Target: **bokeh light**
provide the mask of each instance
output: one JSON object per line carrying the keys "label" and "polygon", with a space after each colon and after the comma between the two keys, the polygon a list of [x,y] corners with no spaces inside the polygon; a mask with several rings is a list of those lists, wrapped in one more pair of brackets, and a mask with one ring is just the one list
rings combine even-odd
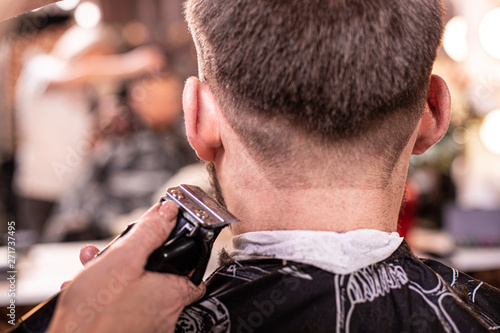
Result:
{"label": "bokeh light", "polygon": [[480,137],[482,142],[487,149],[493,153],[500,154],[500,109],[492,111],[486,115],[480,128]]}
{"label": "bokeh light", "polygon": [[458,62],[464,61],[467,57],[469,53],[469,48],[467,42],[467,36],[468,24],[466,20],[462,17],[456,16],[449,21],[446,26],[443,43],[443,46],[447,54],[454,60]]}
{"label": "bokeh light", "polygon": [[82,2],[76,9],[74,15],[75,20],[77,24],[83,28],[92,28],[98,25],[101,19],[101,11],[98,5],[92,2]]}
{"label": "bokeh light", "polygon": [[64,0],[56,3],[56,6],[63,10],[68,11],[73,10],[80,2],[80,0]]}
{"label": "bokeh light", "polygon": [[497,59],[500,59],[500,8],[496,8],[487,13],[481,21],[479,28],[479,40],[484,50],[491,56]]}
{"label": "bokeh light", "polygon": [[124,28],[122,33],[123,37],[128,44],[132,46],[137,46],[143,44],[147,42],[149,38],[149,33],[146,27],[143,23],[137,21],[133,21],[126,24]]}
{"label": "bokeh light", "polygon": [[467,128],[461,126],[456,128],[452,131],[452,137],[455,142],[456,143],[460,145],[466,144],[469,140],[469,134]]}

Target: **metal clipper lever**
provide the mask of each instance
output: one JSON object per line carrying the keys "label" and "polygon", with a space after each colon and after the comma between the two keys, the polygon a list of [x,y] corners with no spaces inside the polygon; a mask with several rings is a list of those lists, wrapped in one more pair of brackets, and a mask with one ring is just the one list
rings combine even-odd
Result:
{"label": "metal clipper lever", "polygon": [[198,187],[190,185],[181,185],[177,187],[169,188],[162,200],[170,200],[175,202],[179,208],[176,226],[169,237],[163,245],[152,253],[147,262],[146,270],[172,273],[180,275],[187,275],[194,270],[190,279],[195,284],[199,284],[203,277],[210,255],[213,243],[220,232],[225,226],[238,221],[235,217]]}

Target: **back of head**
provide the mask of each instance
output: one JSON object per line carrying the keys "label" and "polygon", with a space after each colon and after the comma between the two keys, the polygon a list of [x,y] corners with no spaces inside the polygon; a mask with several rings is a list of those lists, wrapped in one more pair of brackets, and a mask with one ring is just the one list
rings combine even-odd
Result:
{"label": "back of head", "polygon": [[363,0],[188,0],[186,4],[186,17],[198,51],[200,79],[205,80],[214,92],[228,120],[252,153],[259,161],[276,160],[279,152],[291,152],[289,145],[299,133],[307,142],[324,147],[340,144],[346,147],[356,141],[356,151],[384,157],[388,167],[395,162],[411,135],[423,111],[428,91],[429,78],[443,31],[441,0],[414,0],[410,1],[384,0],[367,1]]}

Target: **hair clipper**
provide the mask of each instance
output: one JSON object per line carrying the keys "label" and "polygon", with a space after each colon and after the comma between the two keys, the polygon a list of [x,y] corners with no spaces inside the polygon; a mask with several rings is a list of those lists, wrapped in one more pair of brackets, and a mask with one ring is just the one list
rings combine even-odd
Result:
{"label": "hair clipper", "polygon": [[194,270],[190,280],[196,285],[201,282],[207,266],[213,243],[220,232],[225,226],[238,221],[235,217],[198,187],[189,185],[180,185],[180,186],[167,189],[166,196],[162,197],[161,201],[170,200],[175,202],[179,208],[176,226],[165,243],[151,254],[146,265],[146,270],[171,273],[182,275],[187,275]]}
{"label": "hair clipper", "polygon": [[[153,252],[148,259],[145,269],[151,271],[170,273],[187,276],[192,272],[190,279],[196,285],[201,282],[207,266],[213,244],[219,233],[225,226],[238,221],[234,216],[197,186],[187,185],[180,185],[176,187],[168,188],[165,196],[161,198],[161,202],[168,200],[175,202],[179,208],[176,225],[165,243]],[[21,318],[17,324],[10,332],[18,332],[41,333],[46,331],[53,315],[59,294],[59,292],[51,298],[40,304]],[[135,222],[129,225],[124,231],[104,248],[98,255],[102,253],[111,246],[118,239],[127,233],[134,226]]]}

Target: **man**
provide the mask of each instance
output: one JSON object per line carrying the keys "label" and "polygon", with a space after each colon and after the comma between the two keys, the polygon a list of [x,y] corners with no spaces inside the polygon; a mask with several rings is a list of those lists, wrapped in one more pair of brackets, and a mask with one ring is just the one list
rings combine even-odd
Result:
{"label": "man", "polygon": [[[165,279],[164,298],[136,292],[127,299],[143,312],[141,317],[124,316],[135,308],[115,304],[114,297],[87,323],[80,318],[82,331],[118,331],[105,323],[123,324],[133,332],[135,321],[160,326],[135,331],[171,331],[175,320],[177,331],[238,332],[314,332],[403,331],[462,332],[496,330],[500,328],[500,291],[434,261],[421,261],[414,257],[406,243],[395,232],[411,154],[422,154],[443,136],[448,126],[450,107],[449,92],[443,80],[430,74],[443,31],[441,1],[368,1],[354,0],[304,1],[188,0],[186,8],[187,19],[197,47],[200,76],[187,80],[183,99],[188,139],[200,158],[208,162],[220,199],[242,222],[233,225],[235,253],[225,257],[221,267],[208,281],[204,298],[182,309],[203,292],[175,276],[139,272],[153,246],[138,242],[140,234],[148,234],[145,223],[166,235],[172,224],[161,224],[160,212],[171,219],[175,210],[169,206],[155,208],[135,232],[93,263],[64,292],[50,331],[58,333],[62,323],[79,320],[74,310],[86,289],[88,296],[100,289],[85,281],[105,274],[105,263],[122,262],[134,244],[142,244],[131,265],[135,279]],[[86,248],[81,254],[92,253],[96,249]]]}

